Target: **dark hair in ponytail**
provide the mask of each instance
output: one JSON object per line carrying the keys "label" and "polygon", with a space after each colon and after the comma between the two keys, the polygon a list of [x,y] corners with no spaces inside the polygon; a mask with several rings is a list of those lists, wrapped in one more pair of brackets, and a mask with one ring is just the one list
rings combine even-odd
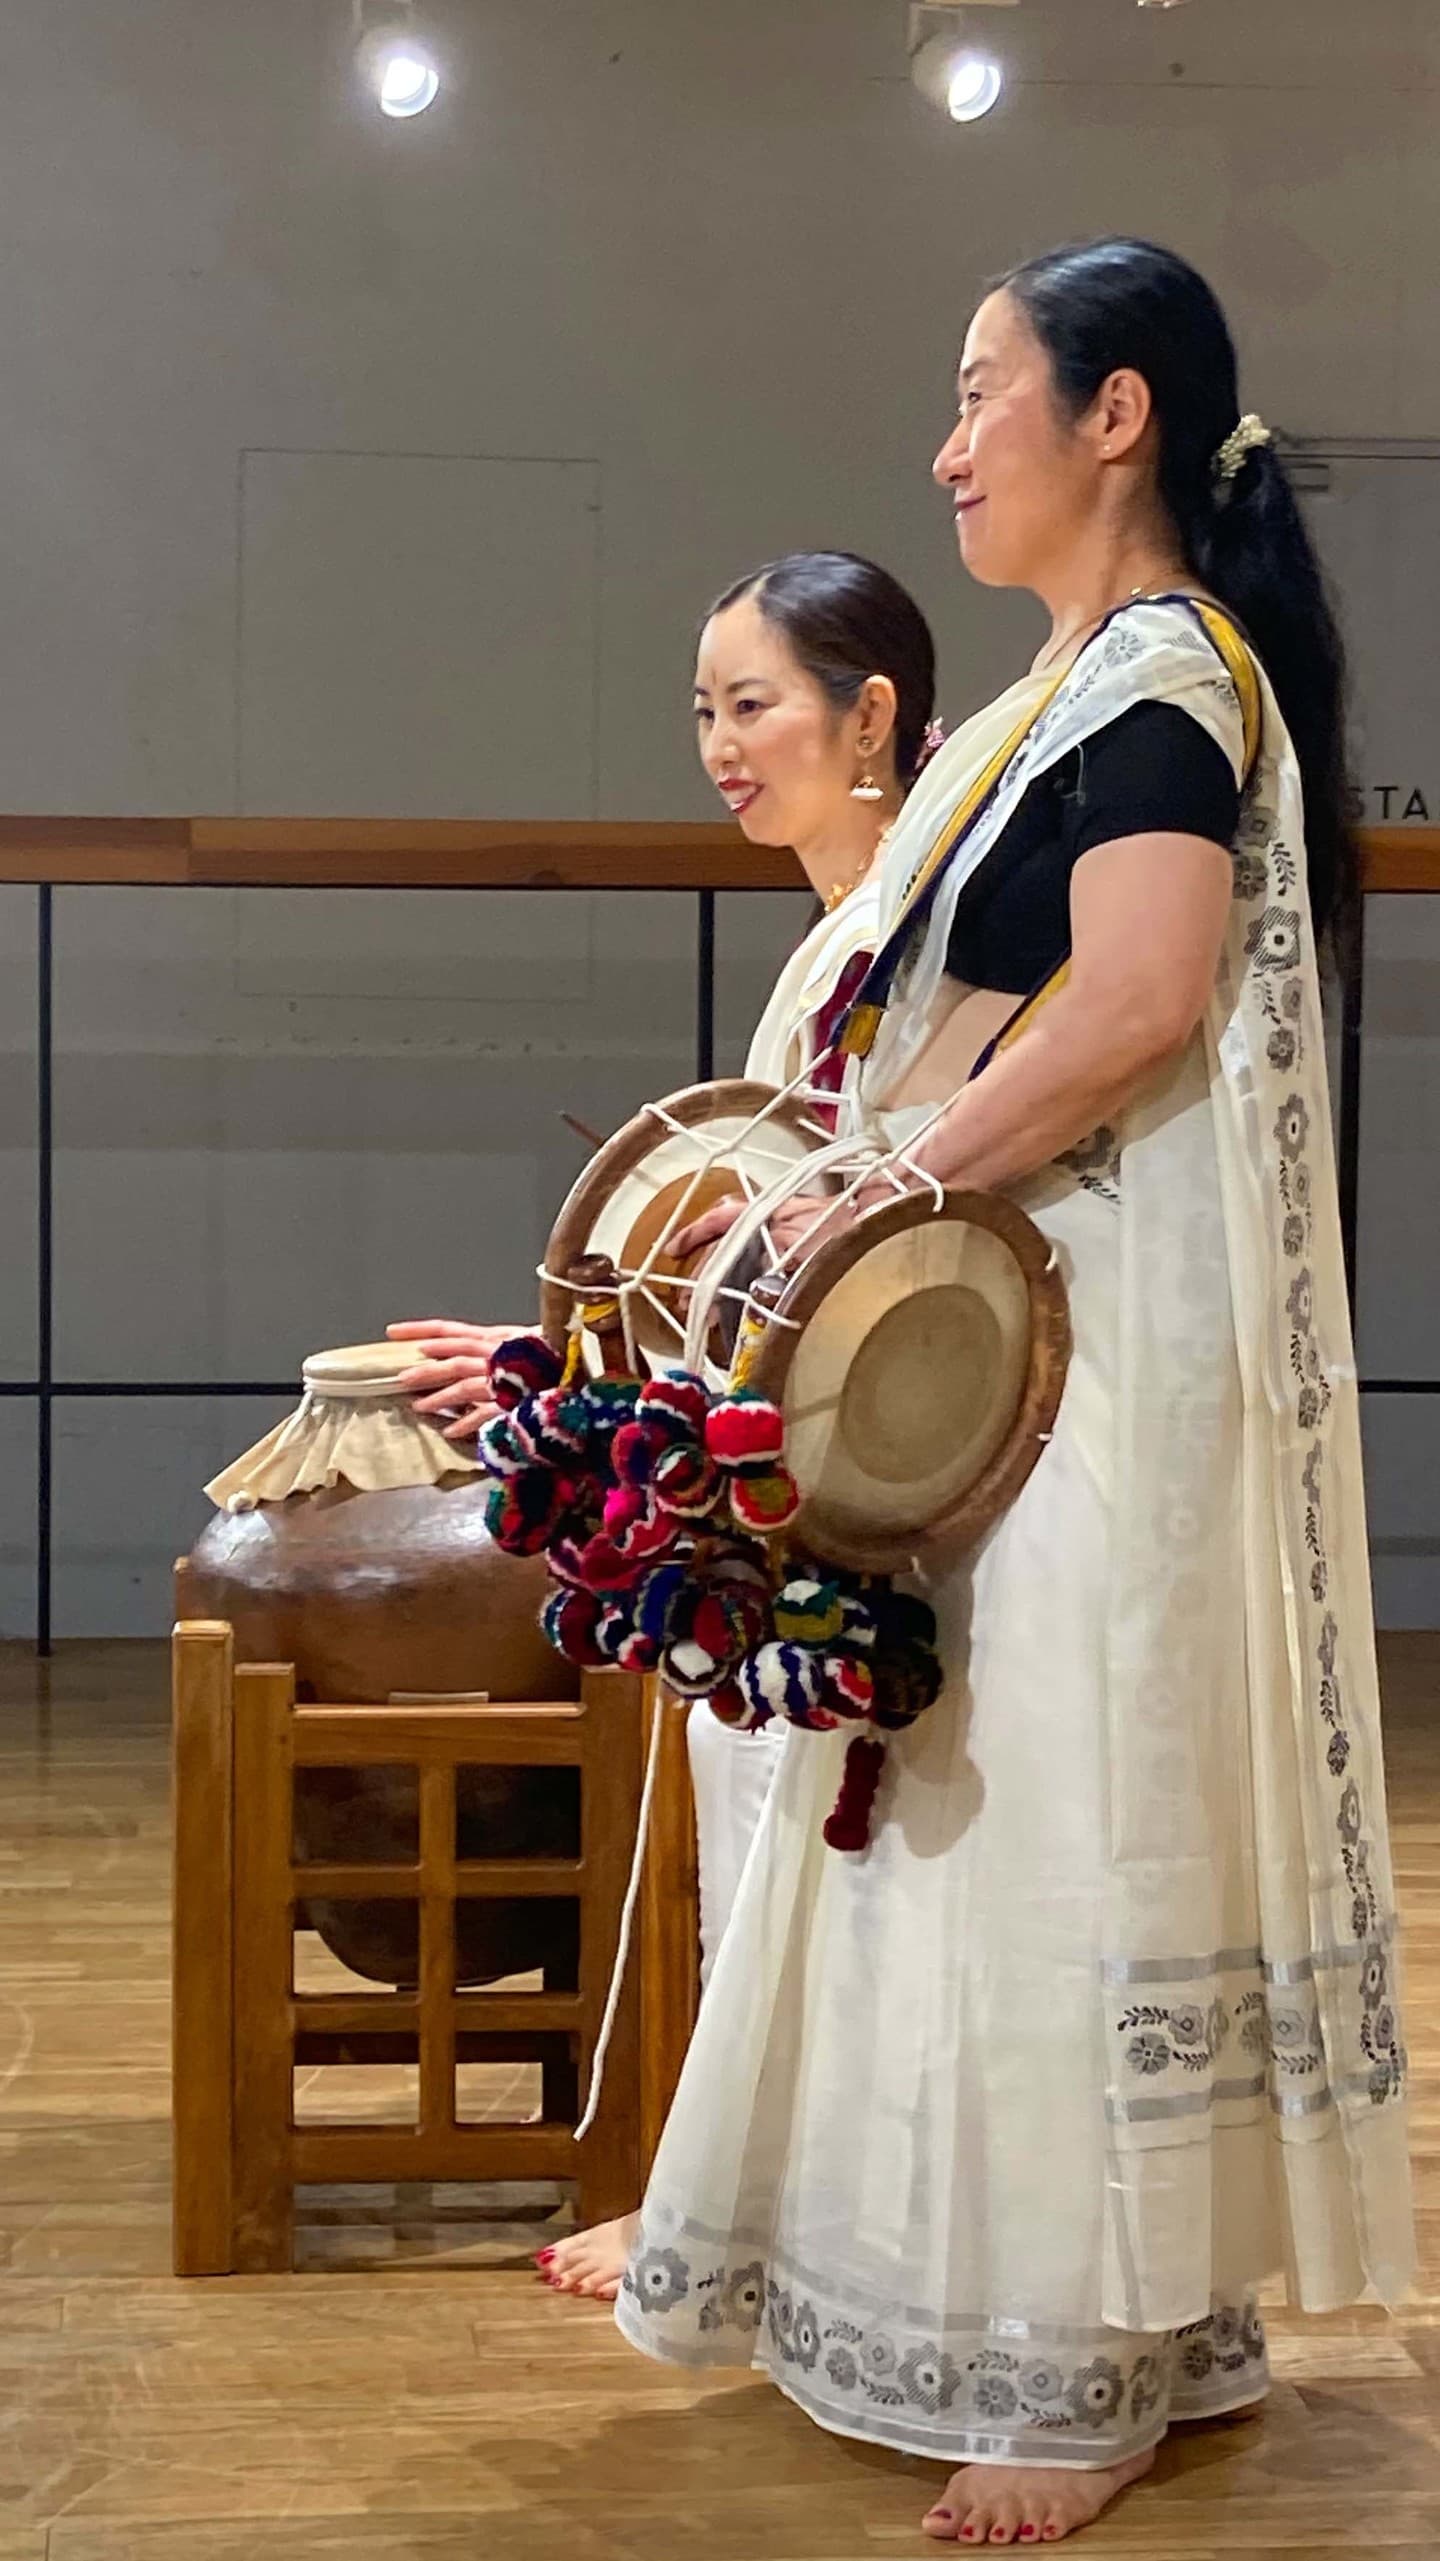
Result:
{"label": "dark hair in ponytail", "polygon": [[797,660],[840,712],[853,708],[866,681],[883,675],[894,687],[898,703],[894,736],[897,776],[907,790],[919,770],[934,706],[935,650],[927,620],[906,590],[886,570],[855,554],[828,551],[791,553],[759,568],[729,587],[711,606],[705,620],[751,597],[764,617],[783,633]]}
{"label": "dark hair in ponytail", "polygon": [[1346,767],[1344,648],[1319,564],[1283,462],[1271,445],[1253,448],[1229,482],[1218,475],[1215,457],[1236,426],[1240,408],[1235,348],[1221,307],[1205,280],[1175,253],[1141,240],[1114,237],[1059,249],[1024,263],[998,282],[1019,301],[1050,359],[1061,401],[1074,416],[1090,407],[1108,375],[1122,367],[1141,373],[1150,390],[1159,436],[1159,487],[1195,578],[1236,616],[1267,670],[1297,753],[1304,790],[1311,904],[1317,930],[1345,958],[1359,894],[1359,864]]}

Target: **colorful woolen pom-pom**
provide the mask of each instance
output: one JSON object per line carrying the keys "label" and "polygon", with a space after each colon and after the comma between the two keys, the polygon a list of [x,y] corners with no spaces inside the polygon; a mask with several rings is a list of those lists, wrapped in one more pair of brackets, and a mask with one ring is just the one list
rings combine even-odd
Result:
{"label": "colorful woolen pom-pom", "polygon": [[597,1668],[607,1659],[594,1641],[601,1605],[595,1595],[563,1586],[550,1592],[540,1611],[540,1626],[549,1643],[567,1660],[583,1668]]}
{"label": "colorful woolen pom-pom", "polygon": [[642,1488],[651,1485],[657,1464],[673,1446],[672,1438],[664,1423],[657,1418],[646,1418],[638,1412],[635,1418],[622,1424],[615,1433],[611,1446],[610,1461],[617,1478],[623,1483]]}
{"label": "colorful woolen pom-pom", "polygon": [[745,1656],[735,1677],[753,1714],[784,1717],[788,1722],[815,1730],[832,1730],[839,1720],[821,1704],[822,1675],[819,1658],[811,1648],[770,1641]]}
{"label": "colorful woolen pom-pom", "polygon": [[638,1412],[645,1421],[660,1421],[673,1436],[698,1441],[705,1434],[711,1403],[710,1394],[702,1379],[688,1371],[673,1368],[649,1380],[641,1387]]}
{"label": "colorful woolen pom-pom", "polygon": [[797,1484],[787,1468],[779,1467],[735,1473],[730,1480],[730,1509],[737,1526],[751,1535],[764,1536],[783,1531],[796,1516],[801,1505]]}
{"label": "colorful woolen pom-pom", "polygon": [[823,1645],[835,1642],[846,1628],[846,1614],[840,1586],[835,1580],[820,1581],[793,1577],[776,1595],[773,1614],[776,1637],[784,1641]]}
{"label": "colorful woolen pom-pom", "polygon": [[477,1442],[477,1457],[488,1473],[497,1478],[511,1478],[533,1464],[533,1451],[528,1442],[517,1433],[510,1414],[502,1413],[493,1417],[480,1431]]}
{"label": "colorful woolen pom-pom", "polygon": [[587,1437],[582,1413],[576,1410],[574,1399],[558,1390],[548,1390],[524,1399],[508,1419],[515,1437],[528,1443],[537,1460],[572,1473],[583,1463]]}
{"label": "colorful woolen pom-pom", "polygon": [[839,1851],[857,1853],[868,1846],[873,1809],[886,1757],[884,1744],[870,1738],[855,1737],[848,1748],[840,1792],[834,1809],[823,1829],[827,1845]]}
{"label": "colorful woolen pom-pom", "polygon": [[504,1410],[512,1410],[526,1397],[557,1386],[563,1374],[563,1361],[541,1334],[526,1334],[506,1339],[489,1358],[488,1371],[491,1392],[497,1404]]}
{"label": "colorful woolen pom-pom", "polygon": [[876,1686],[875,1675],[863,1654],[841,1647],[822,1650],[818,1657],[818,1705],[838,1721],[860,1721],[870,1716],[873,1710]]}
{"label": "colorful woolen pom-pom", "polygon": [[637,1574],[647,1564],[657,1561],[675,1541],[674,1525],[649,1494],[637,1488],[626,1486],[613,1488],[605,1501],[602,1519],[604,1537],[612,1542],[622,1556],[632,1561]]}
{"label": "colorful woolen pom-pom", "polygon": [[784,1442],[783,1417],[774,1402],[743,1389],[725,1397],[714,1405],[705,1423],[705,1442],[711,1456],[726,1468],[775,1468],[782,1457]]}
{"label": "colorful woolen pom-pom", "polygon": [[486,1503],[485,1524],[491,1537],[505,1552],[525,1556],[538,1554],[548,1546],[571,1491],[548,1469],[528,1467],[518,1474],[497,1482]]}
{"label": "colorful woolen pom-pom", "polygon": [[686,1520],[706,1517],[716,1508],[725,1482],[715,1463],[699,1445],[675,1445],[665,1451],[657,1458],[650,1481],[656,1500],[670,1512]]}
{"label": "colorful woolen pom-pom", "polygon": [[772,1721],[768,1710],[756,1708],[738,1683],[730,1683],[708,1695],[708,1708],[721,1723],[732,1730],[755,1731]]}

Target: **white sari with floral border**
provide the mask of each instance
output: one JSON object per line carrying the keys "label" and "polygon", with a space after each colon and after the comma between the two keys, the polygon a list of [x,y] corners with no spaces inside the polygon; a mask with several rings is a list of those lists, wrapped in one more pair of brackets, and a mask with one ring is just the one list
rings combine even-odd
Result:
{"label": "white sari with floral border", "polygon": [[[1155,2440],[1169,2418],[1238,2405],[1265,2386],[1254,2286],[1277,2276],[1306,2309],[1402,2294],[1413,2264],[1395,1950],[1354,1369],[1340,1244],[1318,976],[1306,896],[1300,776],[1272,692],[1260,675],[1261,734],[1234,849],[1234,910],[1208,1016],[1181,1060],[1090,1142],[1012,1190],[1052,1239],[1070,1290],[1076,1349],[1052,1443],[1017,1502],[972,1557],[926,1559],[948,1672],[942,1699],[892,1750],[871,1850],[852,1860],[822,1846],[844,1737],[787,1736],[655,2169],[617,2319],[636,2346],[685,2363],[756,2362],[826,2427],[954,2461],[1111,2463]],[[947,742],[909,803],[885,853],[881,922],[898,916],[928,850],[1017,725],[1029,725],[950,856],[847,1105],[856,1125],[904,1135],[883,1099],[927,1043],[956,899],[1033,779],[1140,699],[1178,703],[1246,770],[1240,705],[1230,668],[1185,598],[1124,607],[1054,689],[1023,683]]]}

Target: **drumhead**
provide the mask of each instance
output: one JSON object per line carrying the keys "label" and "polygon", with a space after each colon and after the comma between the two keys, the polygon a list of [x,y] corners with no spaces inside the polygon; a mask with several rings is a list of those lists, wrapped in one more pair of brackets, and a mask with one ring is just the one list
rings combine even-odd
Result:
{"label": "drumhead", "polygon": [[1069,1349],[1068,1313],[1047,1240],[1011,1203],[976,1195],[951,1195],[938,1213],[929,1200],[911,1199],[875,1212],[811,1259],[786,1294],[778,1314],[791,1322],[767,1328],[748,1382],[778,1401],[785,1417],[785,1456],[802,1494],[794,1537],[821,1557],[864,1570],[901,1572],[932,1537],[976,1538],[1018,1491],[1041,1449],[1058,1407]]}
{"label": "drumhead", "polygon": [[[683,1350],[688,1293],[665,1287],[677,1275],[688,1278],[705,1259],[705,1249],[683,1261],[665,1250],[665,1239],[722,1197],[758,1193],[824,1142],[827,1134],[798,1101],[786,1100],[756,1127],[756,1115],[775,1102],[776,1089],[738,1078],[682,1090],[638,1115],[601,1149],[573,1187],[550,1235],[545,1268],[558,1279],[584,1254],[604,1254],[625,1277],[647,1266],[647,1287],[629,1300],[636,1344],[656,1362],[678,1362]],[[547,1282],[542,1291],[542,1325],[557,1349],[562,1348],[572,1306],[569,1293]]]}

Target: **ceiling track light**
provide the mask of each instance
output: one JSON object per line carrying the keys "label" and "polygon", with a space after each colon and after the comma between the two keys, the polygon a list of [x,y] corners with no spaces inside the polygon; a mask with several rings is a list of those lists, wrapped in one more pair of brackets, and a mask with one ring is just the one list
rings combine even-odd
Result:
{"label": "ceiling track light", "polygon": [[977,121],[995,107],[1004,86],[1005,71],[1002,62],[984,48],[967,41],[964,19],[971,9],[1018,6],[1018,0],[911,0],[909,19],[910,77],[921,94],[960,124]]}
{"label": "ceiling track light", "polygon": [[406,119],[419,114],[433,104],[441,86],[437,60],[416,24],[413,0],[352,0],[357,61],[363,78],[374,93],[382,112],[393,119]]}

